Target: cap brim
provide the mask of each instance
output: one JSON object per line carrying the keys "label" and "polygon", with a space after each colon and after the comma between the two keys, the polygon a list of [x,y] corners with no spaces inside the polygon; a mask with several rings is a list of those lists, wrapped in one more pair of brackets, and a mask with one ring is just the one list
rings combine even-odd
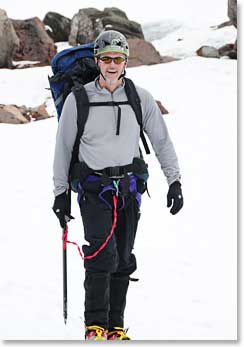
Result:
{"label": "cap brim", "polygon": [[96,56],[100,55],[104,53],[121,53],[125,55],[125,56],[129,56],[128,55],[125,51],[124,48],[119,49],[121,48],[117,46],[114,46],[116,47],[110,46],[108,47],[110,48],[106,47],[103,49],[99,49],[99,51],[96,55]]}

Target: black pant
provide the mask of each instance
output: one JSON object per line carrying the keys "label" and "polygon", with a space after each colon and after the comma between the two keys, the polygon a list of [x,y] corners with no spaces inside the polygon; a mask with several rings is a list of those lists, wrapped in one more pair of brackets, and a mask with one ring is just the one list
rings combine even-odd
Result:
{"label": "black pant", "polygon": [[[113,235],[106,246],[95,258],[83,261],[86,271],[84,286],[85,288],[85,323],[87,326],[95,324],[111,330],[115,326],[123,327],[124,321],[124,311],[126,303],[126,296],[129,283],[129,275],[133,273],[136,269],[136,259],[132,251],[134,244],[138,222],[140,214],[139,207],[134,195],[130,193],[125,199],[123,209],[122,206],[122,201],[119,197],[117,215],[117,225]],[[113,222],[113,209],[109,208],[98,196],[98,191],[85,190],[80,201],[80,208],[84,226],[85,238],[89,243],[89,245],[83,245],[84,256],[92,254],[98,249],[105,240],[111,230]],[[112,194],[110,190],[106,194],[106,199],[112,206]]]}

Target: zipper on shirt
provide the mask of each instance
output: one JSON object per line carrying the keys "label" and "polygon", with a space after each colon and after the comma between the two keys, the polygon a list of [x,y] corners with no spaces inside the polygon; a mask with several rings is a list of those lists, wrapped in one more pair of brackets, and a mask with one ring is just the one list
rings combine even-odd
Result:
{"label": "zipper on shirt", "polygon": [[[117,137],[120,133],[121,116],[121,108],[118,104],[117,106],[113,106],[114,110],[115,119],[116,127],[116,135]],[[111,92],[111,97],[113,102],[114,101],[113,96],[113,92]],[[116,112],[115,108],[116,108],[118,109],[117,114],[117,118],[116,116]]]}

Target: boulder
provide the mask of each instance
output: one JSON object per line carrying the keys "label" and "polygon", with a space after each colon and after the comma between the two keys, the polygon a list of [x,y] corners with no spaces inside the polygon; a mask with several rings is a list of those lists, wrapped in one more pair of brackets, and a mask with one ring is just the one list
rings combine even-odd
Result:
{"label": "boulder", "polygon": [[12,63],[14,51],[19,45],[19,40],[17,36],[11,21],[8,17],[6,11],[0,9],[0,63],[0,68],[10,68],[12,67]]}
{"label": "boulder", "polygon": [[228,16],[234,26],[237,28],[237,0],[228,0]]}
{"label": "boulder", "polygon": [[20,47],[15,51],[14,58],[16,61],[23,60],[38,61],[47,65],[50,64],[52,57],[56,54],[57,50],[55,45],[52,39],[48,35],[45,30],[45,27],[42,21],[38,17],[34,17],[29,19],[23,20],[12,20],[13,25],[18,36],[20,40]]}
{"label": "boulder", "polygon": [[31,113],[32,118],[36,120],[36,121],[46,119],[51,117],[47,111],[45,103],[40,105],[34,108],[31,108],[29,109]]}
{"label": "boulder", "polygon": [[180,60],[180,58],[176,58],[171,56],[161,56],[160,59],[160,63],[167,63]]}
{"label": "boulder", "polygon": [[234,51],[235,45],[233,44],[227,44],[223,46],[218,49],[219,54],[221,57],[224,56],[228,56]]}
{"label": "boulder", "polygon": [[68,41],[70,32],[71,21],[72,20],[58,13],[54,12],[48,12],[45,16],[43,20],[43,23],[47,26],[51,28],[51,30],[48,29],[46,30],[48,34],[53,40],[55,42],[57,42]]}
{"label": "boulder", "polygon": [[162,105],[161,101],[157,100],[155,100],[162,114],[168,114],[169,113],[167,109]]}
{"label": "boulder", "polygon": [[24,124],[30,122],[34,120],[35,121],[41,120],[53,117],[48,112],[46,108],[46,104],[44,103],[40,105],[35,107],[31,107],[12,105],[0,105],[0,123],[19,124]]}
{"label": "boulder", "polygon": [[[228,16],[231,21],[231,22],[237,29],[237,0],[228,0]],[[232,59],[237,59],[237,37],[235,41],[233,50],[229,52],[228,56]]]}
{"label": "boulder", "polygon": [[197,55],[204,57],[211,58],[220,58],[220,55],[218,49],[214,48],[216,47],[208,46],[205,45],[201,47],[196,51]]}
{"label": "boulder", "polygon": [[80,9],[78,13],[73,16],[71,23],[71,30],[69,38],[69,43],[72,45],[81,44],[91,42],[93,42],[99,34],[101,32],[104,30],[116,30],[121,32],[128,38],[144,38],[143,32],[140,24],[129,20],[126,13],[115,7],[105,8],[104,11],[100,11],[94,8],[88,8]]}
{"label": "boulder", "polygon": [[86,13],[84,10],[79,10],[79,12],[73,16],[71,23],[71,29],[69,37],[69,44],[74,46],[77,44],[81,44],[88,43],[94,41],[95,37],[94,36],[94,24],[92,20]]}
{"label": "boulder", "polygon": [[103,15],[104,16],[118,16],[127,20],[128,20],[128,18],[125,12],[119,9],[120,8],[113,7],[109,7],[111,8],[104,8]]}
{"label": "boulder", "polygon": [[135,38],[144,39],[144,37],[141,26],[139,23],[125,19],[125,18],[117,16],[118,15],[115,15],[111,16],[106,16],[101,18],[103,26],[104,27],[109,30],[115,30],[120,32],[124,34],[126,38]]}
{"label": "boulder", "polygon": [[23,124],[28,123],[28,120],[25,118],[17,107],[12,105],[2,105],[4,106],[0,106],[0,123],[19,124]]}
{"label": "boulder", "polygon": [[148,65],[157,64],[161,62],[161,57],[159,53],[151,43],[146,41],[142,39],[134,38],[136,39],[128,39],[130,54],[128,65],[128,67],[133,67],[143,65]]}

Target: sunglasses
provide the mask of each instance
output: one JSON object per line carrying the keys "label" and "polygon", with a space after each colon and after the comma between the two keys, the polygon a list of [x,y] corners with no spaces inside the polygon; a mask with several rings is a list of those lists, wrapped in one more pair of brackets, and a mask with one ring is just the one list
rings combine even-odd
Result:
{"label": "sunglasses", "polygon": [[97,59],[101,60],[101,61],[106,64],[110,64],[112,61],[116,64],[118,65],[125,61],[126,59],[126,58],[122,56],[117,57],[113,57],[105,56]]}

